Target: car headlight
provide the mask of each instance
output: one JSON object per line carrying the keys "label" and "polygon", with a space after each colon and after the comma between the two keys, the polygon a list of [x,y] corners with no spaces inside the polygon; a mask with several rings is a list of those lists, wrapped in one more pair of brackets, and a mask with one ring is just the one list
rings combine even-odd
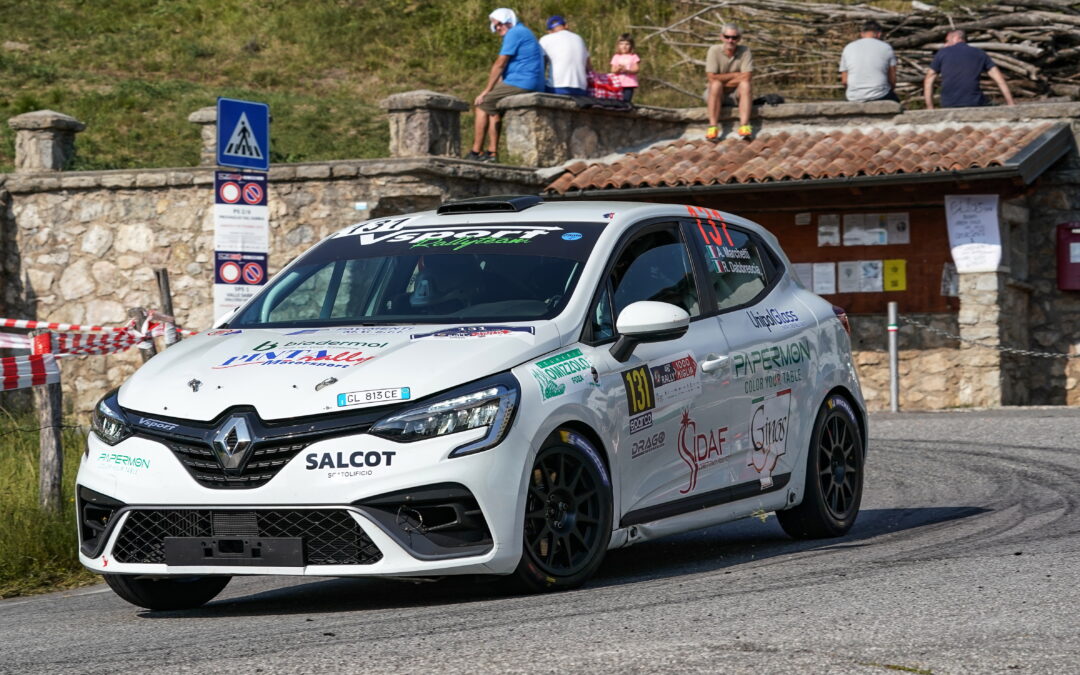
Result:
{"label": "car headlight", "polygon": [[483,438],[458,447],[450,453],[451,458],[486,450],[500,442],[510,427],[519,394],[519,388],[515,378],[508,373],[476,382],[449,393],[445,396],[382,419],[371,427],[370,434],[398,442],[413,442],[479,428],[487,428],[488,432]]}
{"label": "car headlight", "polygon": [[103,442],[111,446],[115,445],[131,436],[133,432],[120,409],[117,398],[118,389],[114,389],[104,396],[95,407],[92,417],[91,429]]}

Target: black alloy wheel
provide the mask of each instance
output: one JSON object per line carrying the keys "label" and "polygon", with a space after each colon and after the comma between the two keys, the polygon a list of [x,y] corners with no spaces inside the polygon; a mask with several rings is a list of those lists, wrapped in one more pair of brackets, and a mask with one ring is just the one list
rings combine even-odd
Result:
{"label": "black alloy wheel", "polygon": [[561,431],[553,436],[556,441],[544,446],[537,455],[529,475],[523,529],[523,556],[515,576],[531,590],[551,590],[572,588],[584,582],[600,564],[610,539],[612,518],[612,505],[610,479],[596,449],[581,436],[573,432]]}
{"label": "black alloy wheel", "polygon": [[864,449],[863,440],[851,404],[838,394],[832,394],[824,402],[816,420],[807,459],[807,471],[803,500],[797,507],[777,512],[778,520],[785,532],[796,538],[819,538],[840,536],[847,533],[854,524],[860,507],[864,477]]}

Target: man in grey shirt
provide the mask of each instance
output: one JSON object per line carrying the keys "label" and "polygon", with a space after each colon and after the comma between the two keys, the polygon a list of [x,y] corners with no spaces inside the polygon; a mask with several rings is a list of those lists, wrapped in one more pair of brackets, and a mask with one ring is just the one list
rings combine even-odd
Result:
{"label": "man in grey shirt", "polygon": [[880,24],[872,19],[862,25],[861,38],[846,45],[842,53],[839,68],[842,82],[846,87],[846,96],[848,101],[861,102],[880,100],[900,101],[894,90],[896,82],[896,59],[893,49],[886,43],[881,40],[883,30]]}

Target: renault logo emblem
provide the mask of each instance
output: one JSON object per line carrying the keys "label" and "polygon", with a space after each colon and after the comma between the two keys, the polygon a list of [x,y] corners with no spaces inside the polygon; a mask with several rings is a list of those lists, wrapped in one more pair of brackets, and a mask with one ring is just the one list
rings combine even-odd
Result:
{"label": "renault logo emblem", "polygon": [[252,446],[252,438],[247,420],[240,416],[233,416],[228,419],[222,427],[218,430],[213,439],[213,450],[222,468],[229,473],[239,473],[245,465]]}

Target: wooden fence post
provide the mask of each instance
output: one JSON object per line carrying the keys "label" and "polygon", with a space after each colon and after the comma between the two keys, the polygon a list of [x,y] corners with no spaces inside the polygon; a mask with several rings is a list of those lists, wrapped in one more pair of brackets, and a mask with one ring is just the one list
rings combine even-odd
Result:
{"label": "wooden fence post", "polygon": [[[175,317],[172,301],[168,272],[166,268],[159,268],[155,270],[155,274],[159,288],[162,312],[169,317]],[[174,323],[166,323],[164,327],[164,343],[166,348],[179,342],[179,331]]]}
{"label": "wooden fence post", "polygon": [[[32,387],[39,425],[39,503],[44,510],[57,511],[61,508],[62,500],[63,454],[61,435],[62,417],[62,391],[60,382]],[[32,335],[47,334],[49,331],[34,331]]]}

